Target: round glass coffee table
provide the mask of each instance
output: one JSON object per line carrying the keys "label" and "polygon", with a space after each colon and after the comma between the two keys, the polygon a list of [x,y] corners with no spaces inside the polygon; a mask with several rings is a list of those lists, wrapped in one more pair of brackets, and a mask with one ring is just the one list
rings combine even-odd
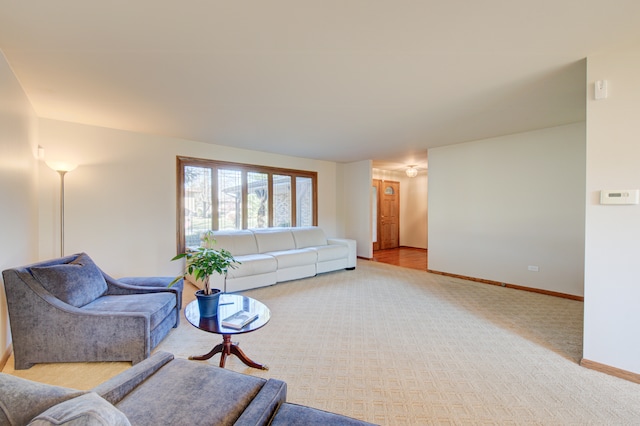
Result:
{"label": "round glass coffee table", "polygon": [[[257,330],[267,324],[271,315],[270,311],[263,303],[246,296],[225,293],[220,296],[218,315],[214,317],[200,317],[197,301],[192,301],[186,306],[184,313],[187,321],[197,328],[204,331],[222,335],[223,341],[206,354],[198,356],[189,356],[190,360],[206,360],[221,352],[220,366],[224,368],[227,355],[235,355],[246,365],[257,369],[268,370],[268,366],[256,363],[246,356],[236,343],[231,342],[231,335],[247,333]],[[222,320],[241,310],[259,314],[257,318],[240,329],[230,328],[222,326]]]}

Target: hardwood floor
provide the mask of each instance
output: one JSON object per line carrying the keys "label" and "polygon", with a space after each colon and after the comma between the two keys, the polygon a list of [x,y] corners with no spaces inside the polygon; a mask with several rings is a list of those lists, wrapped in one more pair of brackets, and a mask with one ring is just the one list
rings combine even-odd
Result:
{"label": "hardwood floor", "polygon": [[375,261],[413,269],[423,270],[426,271],[428,263],[428,250],[408,247],[399,247],[399,248],[380,250],[374,251],[372,260]]}

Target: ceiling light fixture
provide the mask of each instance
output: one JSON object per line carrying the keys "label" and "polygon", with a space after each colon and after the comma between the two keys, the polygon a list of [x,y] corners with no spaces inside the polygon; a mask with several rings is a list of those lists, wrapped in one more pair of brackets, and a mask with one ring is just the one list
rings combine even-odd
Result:
{"label": "ceiling light fixture", "polygon": [[406,170],[406,174],[407,176],[412,178],[417,176],[418,172],[417,168],[414,166],[409,166]]}

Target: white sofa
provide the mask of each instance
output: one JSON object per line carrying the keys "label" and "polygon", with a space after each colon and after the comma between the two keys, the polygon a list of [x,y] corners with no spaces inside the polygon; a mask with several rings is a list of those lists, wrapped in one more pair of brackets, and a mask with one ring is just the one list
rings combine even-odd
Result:
{"label": "white sofa", "polygon": [[[235,259],[242,263],[235,269],[229,269],[227,276],[226,292],[234,292],[271,285],[281,282],[315,276],[316,274],[343,269],[354,269],[356,265],[356,241],[348,239],[327,239],[322,229],[318,227],[293,227],[289,228],[264,228],[247,230],[213,231],[217,243],[212,247],[218,249],[223,248],[231,252]],[[225,290],[224,277],[215,275],[210,278],[211,287]],[[189,281],[202,289],[202,283],[188,276]]]}

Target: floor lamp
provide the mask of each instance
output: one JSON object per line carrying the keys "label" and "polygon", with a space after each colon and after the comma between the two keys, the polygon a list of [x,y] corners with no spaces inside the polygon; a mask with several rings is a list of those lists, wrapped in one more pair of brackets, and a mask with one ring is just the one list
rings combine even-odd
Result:
{"label": "floor lamp", "polygon": [[75,169],[77,165],[69,163],[52,161],[46,161],[47,166],[58,173],[60,176],[60,256],[64,256],[64,198],[64,187],[65,189],[64,180],[65,174]]}

